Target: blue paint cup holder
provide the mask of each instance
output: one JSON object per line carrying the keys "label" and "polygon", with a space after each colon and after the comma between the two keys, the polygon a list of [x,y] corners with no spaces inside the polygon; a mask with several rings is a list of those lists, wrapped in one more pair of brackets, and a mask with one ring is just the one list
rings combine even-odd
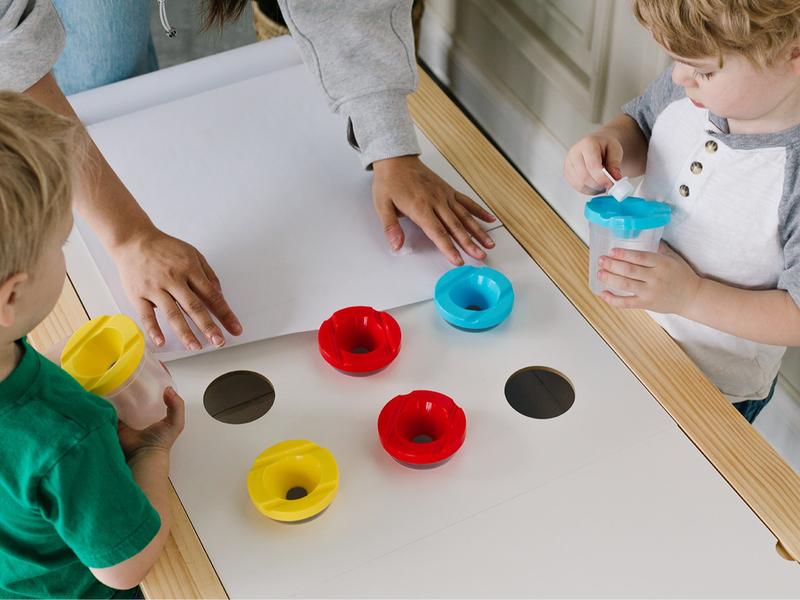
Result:
{"label": "blue paint cup holder", "polygon": [[606,283],[598,279],[599,261],[600,257],[609,255],[612,249],[617,248],[657,253],[664,229],[671,219],[671,207],[665,203],[632,196],[619,201],[610,196],[598,196],[586,203],[584,213],[590,225],[589,264],[589,287],[594,294],[600,294],[607,289],[620,296],[631,296],[628,292],[609,288]]}
{"label": "blue paint cup holder", "polygon": [[500,272],[488,267],[476,267],[466,265],[448,271],[437,282],[434,293],[434,302],[439,313],[446,322],[461,329],[472,331],[482,331],[495,327],[505,320],[511,312],[514,300],[514,293],[511,281]]}

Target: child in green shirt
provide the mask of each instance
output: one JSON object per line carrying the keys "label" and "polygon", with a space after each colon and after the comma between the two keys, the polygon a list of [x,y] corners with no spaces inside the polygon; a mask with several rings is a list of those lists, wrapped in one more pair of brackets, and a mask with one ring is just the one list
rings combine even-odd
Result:
{"label": "child in green shirt", "polygon": [[171,388],[164,396],[169,412],[164,420],[140,432],[118,424],[115,411],[109,403],[85,391],[70,376],[30,347],[24,336],[46,317],[58,300],[66,276],[62,248],[72,227],[72,196],[81,192],[71,158],[89,143],[80,136],[77,123],[47,111],[19,94],[0,93],[0,597],[31,598],[60,597],[132,597],[162,548],[168,532],[169,451],[184,425],[184,404]]}

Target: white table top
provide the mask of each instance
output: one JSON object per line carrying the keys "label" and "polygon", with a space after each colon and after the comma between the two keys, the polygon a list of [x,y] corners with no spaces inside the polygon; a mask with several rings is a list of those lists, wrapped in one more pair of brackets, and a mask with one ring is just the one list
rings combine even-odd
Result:
{"label": "white table top", "polygon": [[[495,330],[471,335],[442,323],[429,301],[392,311],[403,329],[403,349],[395,362],[382,372],[367,378],[350,378],[329,368],[317,352],[314,332],[286,336],[173,362],[169,366],[187,405],[187,426],[174,451],[171,478],[227,592],[233,597],[298,596],[686,596],[792,596],[800,587],[797,565],[780,559],[773,549],[775,539],[686,438],[619,359],[504,229],[493,232],[498,243],[488,262],[511,278],[518,296],[511,318]],[[280,440],[306,438],[332,450],[342,475],[338,497],[321,517],[300,525],[278,524],[258,514],[246,495],[245,476],[255,455]],[[380,447],[375,427],[379,410],[394,395],[416,389],[433,389],[450,395],[467,411],[467,441],[451,461],[433,470],[412,470],[395,463]],[[295,61],[283,40],[215,56],[216,74],[194,63],[126,82],[126,87],[72,99],[80,114],[93,122],[110,116],[104,105],[123,96],[127,103],[119,114],[227,83],[241,65],[256,65],[260,56]],[[203,390],[218,375],[239,368],[260,372],[271,380],[277,391],[275,406],[263,418],[247,425],[226,425],[209,418],[202,405]],[[530,420],[513,411],[502,396],[507,375],[528,365],[548,366],[566,374],[576,389],[576,403],[565,415],[546,421]],[[174,92],[163,91],[167,79],[177,83]],[[236,76],[251,77],[258,73],[244,69]]]}
{"label": "white table top", "polygon": [[252,44],[101,87],[70,96],[70,103],[86,126],[177,99],[186,97],[226,85],[242,81],[266,73],[302,63],[299,52],[289,36]]}
{"label": "white table top", "polygon": [[[400,254],[390,251],[372,203],[372,174],[363,168],[347,141],[342,118],[331,113],[308,70],[301,63],[93,124],[88,129],[98,147],[156,226],[198,248],[214,269],[244,329],[241,336],[226,339],[229,346],[317,328],[330,313],[330,305],[367,304],[380,310],[426,300],[435,281],[452,266],[416,225],[402,218],[406,241]],[[123,312],[136,318],[139,314],[128,299],[116,266],[100,239],[83,219],[75,218],[81,239],[67,247],[68,257],[84,249],[94,258],[88,270],[79,269],[80,262],[71,260],[71,277],[90,315]],[[443,156],[420,134],[421,158],[460,193],[476,196]],[[174,360],[191,354],[159,314],[167,344],[155,350],[160,360]],[[88,283],[86,270],[92,275],[99,270],[104,282]],[[114,300],[106,306],[102,287],[108,287]],[[501,225],[495,220],[487,229]]]}
{"label": "white table top", "polygon": [[[689,589],[724,595],[788,595],[797,591],[800,577],[795,565],[777,557],[772,537],[593,330],[503,229],[494,232],[499,244],[488,262],[511,278],[518,298],[510,319],[492,332],[466,333],[443,323],[429,301],[392,311],[404,331],[402,353],[385,371],[364,379],[337,373],[319,357],[314,332],[283,337],[171,363],[173,375],[188,404],[187,427],[174,452],[172,481],[227,591],[232,597],[279,596],[565,596],[589,593],[594,581],[598,595],[679,595]],[[254,456],[280,440],[309,439],[331,450],[338,462],[342,483],[336,500],[318,519],[301,525],[279,524],[260,515],[250,503],[244,484]],[[467,442],[449,463],[432,470],[411,470],[396,463],[381,449],[376,432],[377,415],[386,400],[414,389],[432,389],[450,395],[467,412]],[[217,376],[235,369],[253,370],[271,379],[277,393],[274,407],[262,418],[247,425],[226,425],[209,418],[202,405],[203,389]],[[551,367],[567,375],[577,391],[575,404],[566,414],[551,420],[531,420],[509,408],[502,391],[508,375],[530,364]],[[507,571],[524,557],[543,562],[513,576]]]}
{"label": "white table top", "polygon": [[393,596],[400,597],[634,597],[797,597],[797,566],[782,560],[771,550],[775,540],[731,489],[725,489],[714,470],[678,429],[670,429],[570,472],[535,489],[453,524],[332,578],[303,587],[298,597],[360,598]]}

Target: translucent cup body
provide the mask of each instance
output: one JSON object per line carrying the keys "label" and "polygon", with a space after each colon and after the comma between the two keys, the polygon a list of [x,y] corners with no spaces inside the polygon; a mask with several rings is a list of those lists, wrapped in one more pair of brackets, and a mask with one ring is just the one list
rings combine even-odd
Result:
{"label": "translucent cup body", "polygon": [[613,248],[629,249],[650,252],[657,252],[664,228],[664,227],[631,231],[619,232],[595,223],[590,223],[589,287],[594,294],[598,294],[607,289],[618,296],[629,296],[634,294],[613,289],[597,278],[598,268],[598,259],[602,256],[608,256]]}
{"label": "translucent cup body", "polygon": [[134,429],[141,430],[165,418],[167,412],[163,397],[166,388],[173,385],[171,376],[162,363],[155,358],[148,349],[145,349],[143,357],[137,369],[125,383],[111,392],[103,396],[115,407],[119,420]]}

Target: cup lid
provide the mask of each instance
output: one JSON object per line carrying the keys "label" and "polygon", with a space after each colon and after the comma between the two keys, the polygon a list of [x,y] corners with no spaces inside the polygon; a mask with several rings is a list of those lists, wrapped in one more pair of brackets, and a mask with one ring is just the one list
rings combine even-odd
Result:
{"label": "cup lid", "polygon": [[141,362],[145,351],[144,335],[131,318],[122,314],[109,316],[105,315],[94,318],[86,323],[71,336],[61,354],[61,366],[88,391],[101,396],[109,394],[125,383],[136,370]]}
{"label": "cup lid", "polygon": [[619,202],[613,196],[598,196],[586,203],[584,213],[588,221],[604,227],[623,232],[651,229],[666,226],[670,219],[671,207],[665,203],[653,200],[648,200],[638,197],[628,197]]}

